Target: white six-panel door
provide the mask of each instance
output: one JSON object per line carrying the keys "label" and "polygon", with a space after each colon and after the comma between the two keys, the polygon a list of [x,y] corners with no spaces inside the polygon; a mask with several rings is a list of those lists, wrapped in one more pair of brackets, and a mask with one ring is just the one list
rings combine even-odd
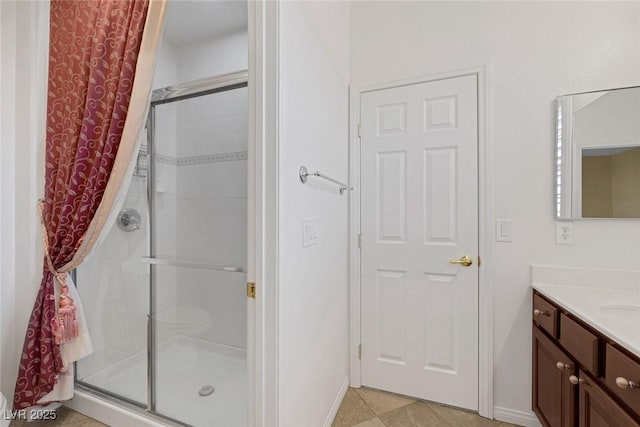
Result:
{"label": "white six-panel door", "polygon": [[[477,172],[478,116],[477,75],[460,77],[363,93],[361,97],[361,338],[362,342],[361,373],[363,385],[474,410],[478,409],[478,192]],[[467,267],[449,262],[468,255],[474,263]]]}

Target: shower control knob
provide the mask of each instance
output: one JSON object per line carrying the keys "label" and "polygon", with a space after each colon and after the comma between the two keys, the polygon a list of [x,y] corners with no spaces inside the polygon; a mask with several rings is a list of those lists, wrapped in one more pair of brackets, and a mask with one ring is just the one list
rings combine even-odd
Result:
{"label": "shower control knob", "polygon": [[139,230],[141,226],[141,216],[137,210],[133,209],[123,209],[118,215],[117,220],[117,224],[120,229],[127,232]]}

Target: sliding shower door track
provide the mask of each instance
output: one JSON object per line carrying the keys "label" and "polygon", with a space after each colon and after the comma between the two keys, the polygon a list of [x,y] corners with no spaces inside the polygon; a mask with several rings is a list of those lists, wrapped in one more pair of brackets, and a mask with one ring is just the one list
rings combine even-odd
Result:
{"label": "sliding shower door track", "polygon": [[128,412],[144,417],[153,422],[157,422],[164,426],[173,427],[192,427],[192,426],[167,416],[153,412],[148,411],[145,405],[125,397],[93,385],[77,380],[76,385],[77,390],[85,392],[100,400],[123,409]]}

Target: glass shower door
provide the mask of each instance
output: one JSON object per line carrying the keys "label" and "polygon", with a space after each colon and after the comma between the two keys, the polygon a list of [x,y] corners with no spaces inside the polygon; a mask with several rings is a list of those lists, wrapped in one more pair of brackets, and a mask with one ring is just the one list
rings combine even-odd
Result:
{"label": "glass shower door", "polygon": [[147,407],[148,384],[147,379],[147,321],[149,309],[149,266],[139,261],[149,253],[150,224],[148,215],[146,150],[142,147],[121,214],[100,245],[96,246],[89,258],[75,271],[75,280],[83,306],[94,349],[94,353],[76,363],[76,382],[141,407]]}
{"label": "glass shower door", "polygon": [[247,206],[247,142],[248,92],[245,84],[243,88],[238,85],[151,104],[150,177],[151,246],[149,259],[151,282],[151,365],[152,385],[150,391],[151,410],[159,414],[193,426],[213,426],[230,427],[246,425],[247,375],[246,369],[247,322],[246,318]]}

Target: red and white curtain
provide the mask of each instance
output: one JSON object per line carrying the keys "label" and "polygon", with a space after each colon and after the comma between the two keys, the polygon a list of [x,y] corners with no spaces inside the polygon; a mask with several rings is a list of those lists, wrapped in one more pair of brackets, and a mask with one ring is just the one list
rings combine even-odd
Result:
{"label": "red and white curtain", "polygon": [[51,0],[44,196],[40,204],[41,208],[45,256],[42,280],[28,325],[21,357],[14,398],[14,409],[21,409],[50,402],[67,400],[73,397],[73,362],[91,353],[92,347],[79,299],[68,273],[82,263],[101,234],[136,154],[138,137],[143,128],[150,96],[156,53],[162,30],[165,0]]}

